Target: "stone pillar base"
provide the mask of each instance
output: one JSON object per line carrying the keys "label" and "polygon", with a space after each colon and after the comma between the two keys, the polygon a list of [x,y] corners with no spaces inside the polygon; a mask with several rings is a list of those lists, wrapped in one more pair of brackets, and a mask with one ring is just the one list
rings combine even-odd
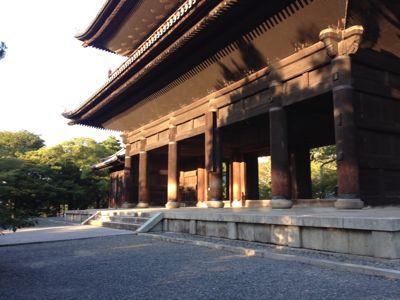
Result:
{"label": "stone pillar base", "polygon": [[342,198],[338,198],[334,205],[336,209],[362,209],[364,206],[364,202],[360,199],[356,198],[348,199]]}
{"label": "stone pillar base", "polygon": [[231,204],[231,207],[234,208],[239,208],[243,207],[242,202],[241,200],[233,200]]}
{"label": "stone pillar base", "polygon": [[136,207],[136,203],[132,203],[124,202],[121,207],[122,208],[134,208]]}
{"label": "stone pillar base", "polygon": [[148,208],[149,206],[149,204],[148,203],[140,202],[139,202],[136,207],[137,208]]}
{"label": "stone pillar base", "polygon": [[271,208],[274,209],[288,209],[292,207],[293,205],[293,201],[289,199],[283,198],[278,198],[276,199],[272,199],[271,202]]}
{"label": "stone pillar base", "polygon": [[165,206],[167,209],[179,208],[179,203],[174,201],[168,201]]}
{"label": "stone pillar base", "polygon": [[224,205],[223,201],[213,200],[209,201],[207,201],[207,207],[210,208],[223,208],[224,206]]}
{"label": "stone pillar base", "polygon": [[201,208],[208,208],[207,203],[208,202],[203,201],[199,201],[198,203],[197,201],[196,207]]}

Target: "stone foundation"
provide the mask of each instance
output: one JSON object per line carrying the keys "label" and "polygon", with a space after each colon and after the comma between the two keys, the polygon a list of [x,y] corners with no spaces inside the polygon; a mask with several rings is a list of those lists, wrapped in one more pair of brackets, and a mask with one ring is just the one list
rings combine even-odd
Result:
{"label": "stone foundation", "polygon": [[[273,220],[270,220],[271,223],[261,223],[253,216],[236,214],[226,218],[213,218],[210,215],[205,218],[197,217],[197,219],[172,219],[166,214],[163,223],[163,231],[194,234],[198,235],[272,244],[293,247],[335,252],[393,259],[400,258],[400,231],[387,228],[385,231],[368,229],[368,225],[373,225],[378,229],[384,229],[384,227],[389,227],[387,223],[376,224],[371,220],[365,219],[363,227],[359,220],[358,224],[353,224],[352,228],[335,228],[332,226],[342,224],[343,220],[331,218],[326,219],[314,220],[304,218],[302,224],[272,224]],[[285,223],[284,219],[276,219],[274,223]],[[286,222],[291,223],[288,218]]]}
{"label": "stone foundation", "polygon": [[[116,211],[110,210],[103,213],[112,216],[121,216],[136,211],[141,214],[162,212],[164,218],[154,225],[153,231],[165,231],[191,234],[272,244],[276,245],[361,255],[383,258],[400,259],[400,208],[374,209],[367,209],[355,211],[338,211],[333,208],[311,208],[284,210],[272,210],[264,208],[256,209],[239,208],[229,209],[199,209],[195,208],[161,209],[156,208],[143,210],[120,210]],[[67,211],[66,216],[66,221],[82,222],[95,212],[89,211]]]}

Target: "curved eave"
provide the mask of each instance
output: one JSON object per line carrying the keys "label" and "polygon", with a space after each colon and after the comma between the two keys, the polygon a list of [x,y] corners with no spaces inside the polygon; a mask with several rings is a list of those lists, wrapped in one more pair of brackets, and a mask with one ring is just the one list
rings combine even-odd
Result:
{"label": "curved eave", "polygon": [[[93,126],[100,127],[100,125],[92,123],[86,115],[88,111],[95,109],[104,100],[103,98],[104,92],[108,90],[123,76],[133,69],[139,60],[145,59],[150,49],[161,41],[164,35],[174,31],[172,27],[176,26],[190,16],[190,15],[199,5],[203,5],[207,1],[190,0],[186,0],[177,11],[173,14],[146,40],[142,44],[112,75],[106,83],[99,89],[86,101],[74,110],[62,113],[65,118],[70,119],[70,125],[79,124],[85,124]],[[192,30],[194,32],[188,32],[176,40],[176,42],[158,56],[157,63],[150,63],[144,70],[140,70],[135,76],[135,81],[145,72],[149,71],[152,65],[156,65],[175,51],[183,44],[199,32],[205,25],[201,23],[207,24],[209,19],[213,19],[219,17],[219,11],[225,9],[238,2],[238,0],[229,0],[221,3],[202,19]],[[180,10],[189,2],[193,9],[184,14],[179,14]],[[162,29],[165,24],[169,24],[171,29],[164,30]],[[169,22],[170,19],[174,19],[173,26]],[[126,83],[123,87],[127,87]],[[157,38],[152,38],[157,35]],[[130,85],[134,83],[129,82]],[[176,17],[178,13],[179,17]]]}
{"label": "curved eave", "polygon": [[[160,15],[159,13],[171,14],[170,10],[179,5],[179,0],[165,0],[165,6],[162,1],[156,0],[108,0],[92,22],[85,31],[77,35],[76,38],[83,42],[84,47],[90,46],[99,49],[124,56],[129,56],[134,50],[139,45],[154,31],[153,24],[158,24]],[[161,21],[165,15],[161,14]]]}
{"label": "curved eave", "polygon": [[106,169],[117,166],[121,165],[124,163],[125,153],[125,149],[123,148],[116,153],[106,158],[102,161],[90,167],[94,170],[99,170]]}
{"label": "curved eave", "polygon": [[95,35],[98,34],[102,26],[108,18],[110,18],[116,7],[120,1],[118,0],[107,0],[103,5],[103,6],[97,14],[95,18],[93,20],[84,31],[75,35],[76,36],[74,37],[83,42],[85,47],[89,45],[85,43]]}

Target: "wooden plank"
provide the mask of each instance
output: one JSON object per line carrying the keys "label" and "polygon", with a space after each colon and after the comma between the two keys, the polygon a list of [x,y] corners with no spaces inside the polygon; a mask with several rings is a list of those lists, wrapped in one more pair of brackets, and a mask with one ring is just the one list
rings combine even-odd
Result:
{"label": "wooden plank", "polygon": [[165,130],[160,132],[159,135],[159,141],[162,142],[168,142],[169,138],[169,130],[167,129]]}
{"label": "wooden plank", "polygon": [[157,141],[156,143],[148,144],[146,144],[146,149],[144,150],[148,151],[163,147],[168,145],[168,141]]}
{"label": "wooden plank", "polygon": [[288,106],[317,96],[325,94],[331,91],[332,90],[332,86],[331,82],[324,82],[311,89],[306,90],[299,94],[294,94],[284,95],[282,98],[282,105],[284,106]]}
{"label": "wooden plank", "polygon": [[262,91],[264,92],[259,93],[244,99],[243,104],[245,110],[247,111],[253,109],[257,109],[261,107],[262,106],[266,106],[268,103],[268,92],[266,91]]}
{"label": "wooden plank", "polygon": [[177,134],[180,135],[185,132],[187,131],[191,131],[193,128],[193,122],[194,121],[190,120],[189,121],[182,123],[178,125],[177,126]]}
{"label": "wooden plank", "polygon": [[400,63],[398,58],[387,56],[389,55],[383,55],[380,53],[372,51],[374,50],[365,49],[361,49],[352,57],[355,61],[377,69],[383,69],[395,74],[400,74]]}
{"label": "wooden plank", "polygon": [[398,88],[388,86],[381,84],[378,83],[374,81],[361,78],[355,78],[354,81],[354,86],[355,90],[370,94],[393,99],[400,100],[400,89]]}
{"label": "wooden plank", "polygon": [[153,144],[158,142],[158,134],[153,134],[155,135],[148,136],[147,139],[147,143],[148,145]]}
{"label": "wooden plank", "polygon": [[315,69],[309,72],[308,73],[309,79],[309,83],[308,87],[309,89],[316,88],[322,83],[329,82],[331,81],[331,68],[330,64],[323,66],[320,68]]}
{"label": "wooden plank", "polygon": [[195,128],[190,131],[187,131],[183,133],[179,134],[177,134],[176,139],[178,141],[186,139],[192,137],[202,134],[204,134],[205,130],[205,126],[201,126],[196,128]]}
{"label": "wooden plank", "polygon": [[203,126],[205,126],[205,116],[203,115],[199,117],[198,117],[193,120],[193,128],[197,128]]}

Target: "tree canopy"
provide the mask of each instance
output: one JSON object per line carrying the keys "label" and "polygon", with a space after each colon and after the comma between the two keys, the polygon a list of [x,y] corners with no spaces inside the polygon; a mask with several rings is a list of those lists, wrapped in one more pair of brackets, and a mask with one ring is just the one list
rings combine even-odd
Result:
{"label": "tree canopy", "polygon": [[5,43],[1,41],[0,42],[0,60],[3,59],[6,53],[7,47]]}
{"label": "tree canopy", "polygon": [[0,131],[0,158],[9,157],[16,157],[29,151],[37,150],[45,146],[44,142],[45,141],[41,139],[39,135],[24,130],[22,131],[13,132],[7,131]]}
{"label": "tree canopy", "polygon": [[76,209],[84,209],[90,207],[105,207],[108,190],[108,176],[105,172],[93,171],[90,166],[121,149],[119,142],[115,137],[109,137],[101,143],[89,138],[76,138],[62,143],[53,147],[44,147],[44,142],[37,135],[24,131],[22,132],[0,132],[0,147],[2,151],[0,157],[0,228],[15,229],[26,225],[26,216],[53,215],[59,212],[61,208]]}

